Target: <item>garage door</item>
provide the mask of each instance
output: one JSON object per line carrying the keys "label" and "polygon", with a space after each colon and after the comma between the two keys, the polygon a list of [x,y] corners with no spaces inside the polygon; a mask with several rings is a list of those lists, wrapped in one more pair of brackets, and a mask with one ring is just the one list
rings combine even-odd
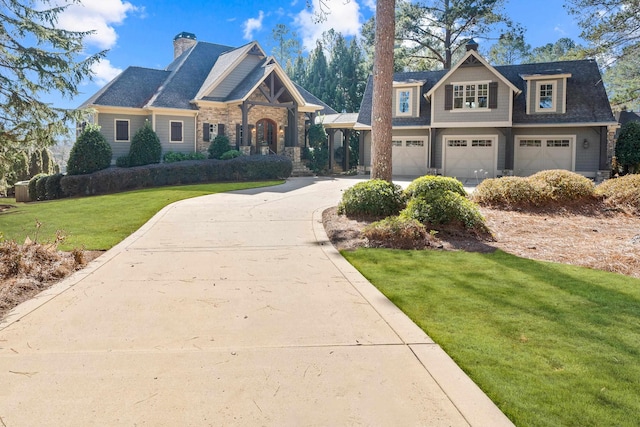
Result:
{"label": "garage door", "polygon": [[497,137],[483,137],[479,138],[459,137],[445,138],[444,145],[445,152],[444,159],[444,175],[461,179],[470,178],[491,178],[495,177],[496,161],[495,151],[497,148]]}
{"label": "garage door", "polygon": [[573,170],[572,157],[573,137],[521,137],[516,139],[515,146],[515,157],[514,162],[515,174],[521,176],[528,176],[533,174],[542,170],[557,169]]}
{"label": "garage door", "polygon": [[427,153],[427,142],[426,138],[414,138],[400,139],[394,138],[392,149],[392,159],[393,175],[423,176],[427,173],[428,160]]}

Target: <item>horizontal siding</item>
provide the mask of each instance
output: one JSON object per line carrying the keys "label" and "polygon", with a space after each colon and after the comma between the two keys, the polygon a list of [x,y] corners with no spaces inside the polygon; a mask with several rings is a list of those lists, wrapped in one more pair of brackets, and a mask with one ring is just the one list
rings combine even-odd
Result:
{"label": "horizontal siding", "polygon": [[[479,123],[486,122],[505,122],[510,120],[509,109],[510,105],[511,89],[487,68],[483,66],[477,66],[473,67],[460,67],[437,89],[432,98],[432,109],[434,113],[434,121],[437,123],[475,122]],[[474,82],[484,82],[489,81],[498,82],[498,108],[490,111],[466,111],[454,110],[448,111],[444,109],[445,89],[446,85],[457,83]]]}
{"label": "horizontal siding", "polygon": [[[163,153],[170,151],[174,152],[189,153],[194,151],[195,143],[195,121],[193,117],[165,115],[156,115],[155,128],[161,143]],[[170,121],[181,121],[183,124],[183,143],[170,143]]]}
{"label": "horizontal siding", "polygon": [[137,115],[116,114],[98,113],[98,124],[101,128],[100,131],[112,148],[112,160],[114,161],[119,157],[125,156],[129,154],[131,142],[115,142],[115,120],[129,120],[130,124],[130,141],[132,140],[136,132],[144,126],[146,120],[151,120],[151,116]]}
{"label": "horizontal siding", "polygon": [[227,97],[249,74],[261,61],[261,58],[257,55],[248,55],[234,70],[234,71],[227,76],[208,96],[217,97]]}

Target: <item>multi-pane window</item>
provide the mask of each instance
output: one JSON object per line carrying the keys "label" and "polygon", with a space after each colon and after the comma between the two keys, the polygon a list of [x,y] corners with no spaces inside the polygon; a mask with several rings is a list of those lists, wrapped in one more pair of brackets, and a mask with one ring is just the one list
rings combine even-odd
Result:
{"label": "multi-pane window", "polygon": [[406,147],[424,147],[424,141],[422,140],[407,140],[406,143]]}
{"label": "multi-pane window", "polygon": [[175,143],[179,143],[183,142],[183,122],[181,121],[171,121],[170,124],[170,142]]}
{"label": "multi-pane window", "polygon": [[519,146],[522,147],[541,147],[541,140],[529,139],[523,139],[519,141]]}
{"label": "multi-pane window", "polygon": [[115,120],[115,141],[123,142],[127,142],[130,140],[129,131],[129,120]]}
{"label": "multi-pane window", "polygon": [[401,147],[403,145],[402,142],[403,141],[397,140],[393,140],[392,142],[392,146]]}
{"label": "multi-pane window", "polygon": [[472,84],[463,84],[453,85],[453,109],[481,109],[488,108],[489,87],[489,83],[474,83]]}
{"label": "multi-pane window", "polygon": [[549,147],[570,147],[570,140],[564,139],[557,139],[553,140],[547,140],[546,144],[548,148]]}
{"label": "multi-pane window", "polygon": [[553,84],[547,83],[543,83],[545,84],[540,84],[539,89],[539,106],[538,104],[539,109],[553,109]]}
{"label": "multi-pane window", "polygon": [[462,140],[452,139],[447,141],[447,145],[450,147],[465,147],[467,146],[467,142],[466,140]]}
{"label": "multi-pane window", "polygon": [[411,91],[407,90],[398,90],[397,94],[397,115],[412,115],[411,108]]}
{"label": "multi-pane window", "polygon": [[491,147],[493,141],[490,139],[474,139],[476,140],[472,140],[472,147]]}

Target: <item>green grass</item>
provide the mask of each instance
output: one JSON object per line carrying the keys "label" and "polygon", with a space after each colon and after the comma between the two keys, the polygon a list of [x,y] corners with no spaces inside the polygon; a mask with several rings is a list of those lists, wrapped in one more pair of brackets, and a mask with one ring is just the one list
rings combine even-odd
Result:
{"label": "green grass", "polygon": [[[56,230],[61,230],[66,238],[59,248],[63,250],[70,250],[74,248],[83,248],[87,250],[107,250],[135,231],[166,205],[184,199],[222,192],[281,184],[284,181],[266,181],[264,182],[216,183],[154,188],[107,195],[31,203],[15,203],[15,199],[0,199],[1,204],[12,204],[17,206],[0,214],[0,232],[2,237],[21,243],[28,237],[39,242],[51,242],[55,240]],[[41,223],[40,227],[36,227],[36,222]]]}
{"label": "green grass", "polygon": [[590,269],[523,259],[499,251],[491,254],[424,251],[399,251],[376,249],[361,249],[354,252],[342,252],[346,258],[446,351],[517,426],[637,426],[640,412],[640,280]]}

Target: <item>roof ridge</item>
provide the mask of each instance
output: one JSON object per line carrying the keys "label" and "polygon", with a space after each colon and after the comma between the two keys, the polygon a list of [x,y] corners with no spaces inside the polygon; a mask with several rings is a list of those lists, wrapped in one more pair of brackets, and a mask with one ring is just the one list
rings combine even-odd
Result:
{"label": "roof ridge", "polygon": [[[152,106],[156,99],[161,95],[163,91],[168,85],[179,71],[186,61],[196,48],[200,42],[196,42],[195,44],[186,50],[186,54],[181,55],[182,59],[173,70],[169,76],[165,80],[142,108]],[[168,72],[169,70],[164,69]]]}

